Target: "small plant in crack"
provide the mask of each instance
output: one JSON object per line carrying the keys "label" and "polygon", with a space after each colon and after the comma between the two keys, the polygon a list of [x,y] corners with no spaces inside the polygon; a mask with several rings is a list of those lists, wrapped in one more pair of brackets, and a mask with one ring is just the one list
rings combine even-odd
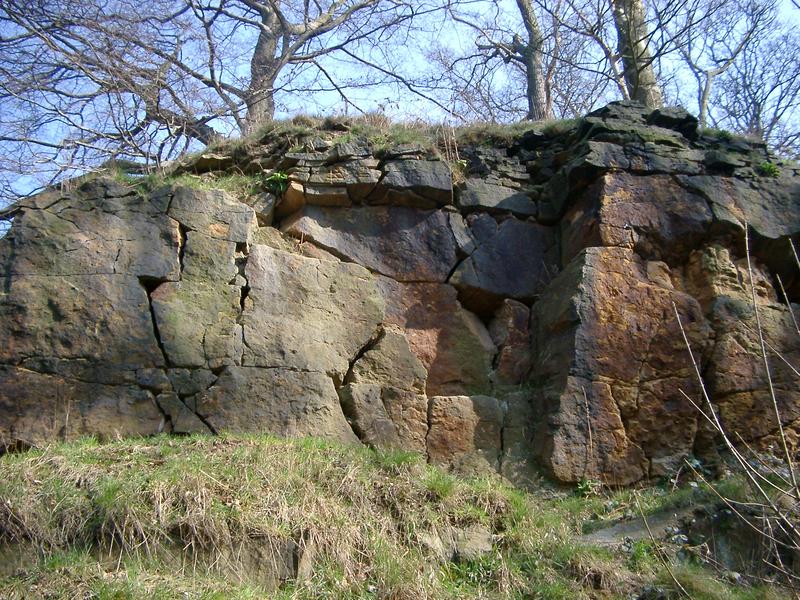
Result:
{"label": "small plant in crack", "polygon": [[760,175],[768,177],[778,177],[780,174],[780,170],[777,165],[769,161],[765,161],[758,165],[757,170]]}
{"label": "small plant in crack", "polygon": [[599,496],[602,490],[602,483],[597,480],[584,478],[577,483],[575,491],[580,497],[587,498]]}
{"label": "small plant in crack", "polygon": [[270,192],[277,196],[280,196],[284,194],[288,188],[288,174],[282,171],[276,171],[264,178],[264,187]]}

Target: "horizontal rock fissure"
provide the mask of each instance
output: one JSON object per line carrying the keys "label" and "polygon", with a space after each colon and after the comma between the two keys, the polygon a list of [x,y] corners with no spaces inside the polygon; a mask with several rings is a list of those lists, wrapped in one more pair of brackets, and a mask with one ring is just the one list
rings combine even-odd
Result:
{"label": "horizontal rock fissure", "polygon": [[23,372],[52,377],[57,377],[66,382],[74,382],[97,385],[112,388],[137,388],[147,391],[153,391],[154,388],[140,383],[133,378],[129,382],[112,381],[75,376],[74,374],[66,375],[55,372],[29,368],[20,364],[0,363],[0,367],[9,367]]}

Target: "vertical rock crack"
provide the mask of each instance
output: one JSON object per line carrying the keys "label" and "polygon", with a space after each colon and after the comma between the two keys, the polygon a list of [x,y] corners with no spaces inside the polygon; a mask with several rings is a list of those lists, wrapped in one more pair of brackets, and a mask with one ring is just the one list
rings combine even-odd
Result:
{"label": "vertical rock crack", "polygon": [[[186,403],[185,398],[178,393],[168,375],[168,369],[172,366],[167,352],[162,339],[152,299],[152,293],[165,281],[146,277],[139,277],[139,281],[146,294],[153,332],[158,347],[162,355],[164,363],[162,369],[170,384],[175,395],[185,407],[201,421],[213,435],[216,431],[204,417]],[[171,417],[163,408],[158,401],[158,394],[152,391],[156,406],[166,421],[173,425]]]}
{"label": "vertical rock crack", "polygon": [[355,416],[348,406],[342,391],[343,386],[351,380],[354,368],[358,361],[378,343],[385,336],[385,330],[381,324],[369,339],[357,352],[354,357],[349,363],[348,369],[343,379],[339,380],[336,374],[331,374],[331,379],[339,399],[340,408],[345,419],[356,437],[364,443],[363,434],[355,422]]}
{"label": "vertical rock crack", "polygon": [[179,222],[178,225],[178,253],[179,271],[181,278],[184,271],[184,264],[185,252],[187,243],[188,229],[186,226]]}
{"label": "vertical rock crack", "polygon": [[244,355],[247,345],[245,335],[244,316],[250,291],[249,281],[247,275],[247,265],[249,258],[249,247],[247,243],[236,243],[235,263],[237,270],[237,274],[234,278],[233,283],[239,287],[239,312],[237,316],[236,322],[240,329],[241,341],[241,351],[239,359],[239,366],[244,365]]}

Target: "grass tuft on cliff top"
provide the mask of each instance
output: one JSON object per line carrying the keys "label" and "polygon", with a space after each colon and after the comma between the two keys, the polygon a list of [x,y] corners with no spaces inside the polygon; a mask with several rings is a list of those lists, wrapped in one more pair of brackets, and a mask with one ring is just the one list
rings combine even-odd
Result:
{"label": "grass tuft on cliff top", "polygon": [[[0,457],[0,598],[411,598],[624,598],[650,584],[671,590],[671,583],[646,542],[629,554],[579,543],[576,539],[589,516],[614,518],[630,491],[600,500],[566,492],[532,495],[510,487],[496,478],[462,479],[427,465],[419,455],[342,446],[311,439],[283,440],[267,437],[161,437],[103,443],[90,439]],[[303,577],[280,582],[277,589],[263,577],[257,561],[248,560],[248,547],[277,547],[290,540],[299,544],[311,558]],[[482,528],[492,533],[492,551],[476,557],[443,561],[433,534],[450,529]],[[773,591],[745,588],[738,591],[699,567],[684,571],[688,584],[708,598],[769,598]],[[669,505],[668,496],[655,490],[640,492],[641,503],[649,513]]]}

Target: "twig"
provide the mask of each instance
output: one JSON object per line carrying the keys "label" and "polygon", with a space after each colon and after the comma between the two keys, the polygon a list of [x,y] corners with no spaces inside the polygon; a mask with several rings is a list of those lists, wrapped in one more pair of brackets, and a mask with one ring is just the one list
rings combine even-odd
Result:
{"label": "twig", "polygon": [[683,464],[681,464],[673,480],[672,492],[674,492],[677,488],[682,470],[683,466]]}
{"label": "twig", "polygon": [[[751,468],[739,451],[735,447],[726,433],[713,407],[700,371],[699,365],[695,358],[679,315],[676,305],[673,301],[673,306],[680,330],[682,334],[704,398],[710,410],[713,420],[703,411],[681,390],[680,391],[701,413],[721,436],[726,446],[740,465],[743,472],[753,486],[770,507],[774,514],[780,515],[780,511],[774,503],[772,499],[757,480],[756,475],[763,477],[757,470]],[[795,539],[800,539],[800,533],[796,529],[793,524],[789,523]]]}
{"label": "twig", "polygon": [[585,405],[586,420],[588,431],[588,450],[589,454],[587,464],[585,468],[585,475],[588,470],[590,465],[594,465],[594,459],[593,436],[589,406],[588,397],[585,389],[583,386],[582,389]]}
{"label": "twig", "polygon": [[800,336],[800,326],[799,326],[795,316],[790,302],[785,290],[784,285],[780,276],[776,274],[776,278],[780,287],[783,298],[788,310],[796,330]]}
{"label": "twig", "polygon": [[798,271],[800,271],[800,259],[797,252],[793,242],[789,237],[789,242],[792,253],[794,257],[796,265],[797,265]]}
{"label": "twig", "polygon": [[[768,539],[774,543],[786,546],[786,544],[780,541],[756,526],[739,511],[735,504],[741,504],[722,495],[711,483],[706,480],[704,476],[691,465],[687,463],[694,475],[698,477],[739,519],[748,525],[755,532],[761,536]],[[755,508],[764,508],[765,505],[755,504]]]}
{"label": "twig", "polygon": [[747,463],[743,455],[739,452],[737,448],[731,444],[727,434],[722,430],[718,428],[717,423],[706,414],[699,405],[694,402],[681,388],[679,392],[691,403],[722,437],[732,455],[737,459],[744,472],[758,490],[760,494],[768,498],[767,494],[761,487],[755,479],[756,476],[761,479],[763,483],[782,493],[786,492],[756,470],[751,468]]}
{"label": "twig", "polygon": [[798,486],[793,463],[782,422],[770,371],[769,365],[760,317],[756,300],[755,287],[750,256],[749,235],[747,222],[745,224],[745,246],[748,272],[751,290],[751,297],[756,320],[756,325],[761,349],[761,353],[765,369],[769,391],[785,456],[788,466],[792,483],[796,492],[800,497],[800,489]]}
{"label": "twig", "polygon": [[673,571],[666,556],[664,554],[649,525],[638,498],[638,492],[634,489],[633,496],[638,510],[642,518],[650,538],[654,545],[658,557],[674,582],[684,596],[691,599],[692,597],[678,580]]}
{"label": "twig", "polygon": [[[788,368],[793,372],[795,376],[800,377],[800,370],[791,364],[785,357],[782,353],[773,346],[765,338],[765,342],[767,346]],[[746,324],[747,323],[742,322],[741,324],[747,330],[751,333],[754,333],[753,329]]]}

